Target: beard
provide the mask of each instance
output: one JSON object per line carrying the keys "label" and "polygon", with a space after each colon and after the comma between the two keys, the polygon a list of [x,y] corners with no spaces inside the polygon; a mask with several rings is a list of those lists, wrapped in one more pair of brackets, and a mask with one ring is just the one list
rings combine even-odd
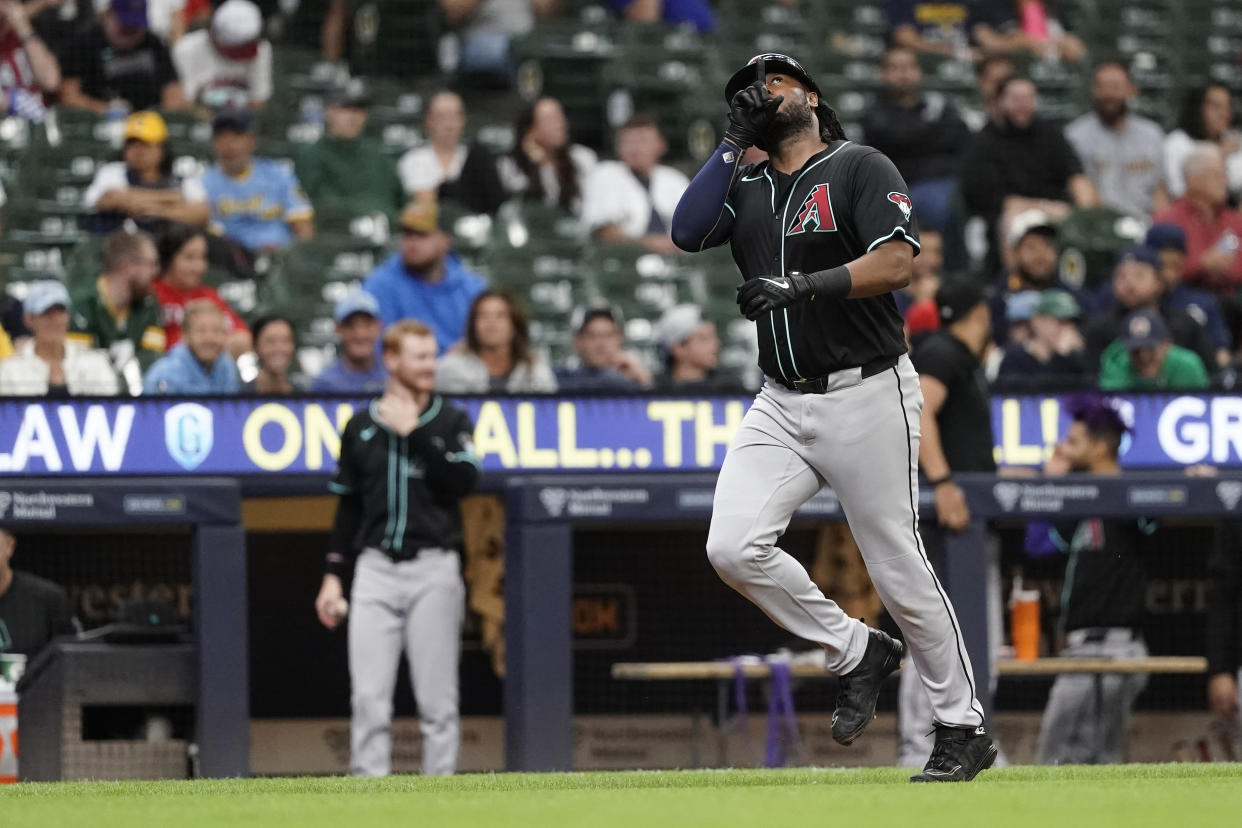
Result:
{"label": "beard", "polygon": [[778,111],[773,119],[764,130],[759,141],[755,145],[760,149],[770,152],[778,148],[784,142],[814,127],[814,120],[812,110],[806,97],[802,97],[796,100],[791,100],[787,107]]}
{"label": "beard", "polygon": [[1128,111],[1128,103],[1124,100],[1118,101],[1109,101],[1105,102],[1097,101],[1094,106],[1095,111],[1100,120],[1105,124],[1112,125],[1121,121],[1126,115]]}
{"label": "beard", "polygon": [[1055,279],[1057,272],[1055,266],[1050,270],[1036,273],[1022,262],[1016,262],[1014,267],[1019,276],[1025,283],[1037,286],[1041,288],[1051,286]]}

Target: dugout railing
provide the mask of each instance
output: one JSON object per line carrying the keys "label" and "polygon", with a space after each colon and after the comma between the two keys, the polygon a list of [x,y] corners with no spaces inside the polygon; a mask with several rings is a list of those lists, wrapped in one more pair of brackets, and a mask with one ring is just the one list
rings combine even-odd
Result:
{"label": "dugout railing", "polygon": [[5,526],[19,533],[24,530],[130,530],[153,527],[188,528],[191,534],[190,569],[193,588],[192,624],[196,685],[194,740],[199,774],[205,777],[239,777],[249,775],[250,726],[246,542],[241,520],[241,490],[235,479],[201,477],[84,479],[0,478],[0,518]]}

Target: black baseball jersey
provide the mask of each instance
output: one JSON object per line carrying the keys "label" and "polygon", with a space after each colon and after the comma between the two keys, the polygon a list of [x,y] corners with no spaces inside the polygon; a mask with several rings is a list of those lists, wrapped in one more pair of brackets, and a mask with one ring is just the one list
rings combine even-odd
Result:
{"label": "black baseball jersey", "polygon": [[1150,538],[1158,526],[1148,519],[1105,519],[1094,518],[1076,522],[1065,522],[1055,525],[1049,533],[1054,545],[1069,553],[1061,604],[1061,626],[1066,632],[1080,629],[1119,627],[1140,628],[1144,617],[1148,573],[1147,560],[1157,549]]}
{"label": "black baseball jersey", "polygon": [[[787,175],[776,171],[767,161],[742,169],[733,182],[725,206],[734,215],[730,240],[733,257],[744,278],[780,278],[789,271],[814,272],[844,265],[887,241],[900,238],[919,250],[918,230],[906,184],[891,161],[876,149],[846,141],[836,141],[809,159],[799,172]],[[902,318],[891,294],[858,299],[826,299],[815,296],[757,319],[761,370],[774,379],[809,378],[903,354],[906,350]]]}
{"label": "black baseball jersey", "polygon": [[391,430],[378,416],[376,402],[352,416],[342,433],[338,469],[328,489],[341,496],[334,533],[334,547],[328,555],[329,571],[347,571],[354,555],[362,548],[376,548],[395,560],[409,560],[426,548],[459,549],[462,533],[459,500],[473,488],[478,479],[479,461],[473,452],[472,428],[468,415],[433,394],[415,429],[404,437]]}

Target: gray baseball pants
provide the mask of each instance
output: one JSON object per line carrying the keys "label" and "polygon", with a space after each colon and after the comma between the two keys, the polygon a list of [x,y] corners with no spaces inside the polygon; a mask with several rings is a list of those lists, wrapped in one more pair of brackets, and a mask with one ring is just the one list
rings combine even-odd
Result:
{"label": "gray baseball pants", "polygon": [[[905,767],[923,767],[934,744],[931,726],[934,714],[921,677],[916,668],[907,663],[900,674],[898,700],[898,765]],[[1001,593],[999,537],[989,531],[987,535],[987,611],[991,686],[988,692],[995,693],[997,681],[996,660],[996,645],[1004,638],[1003,611]],[[925,548],[936,569],[943,565],[943,535],[946,530],[933,526],[922,531]],[[999,752],[997,766],[1005,764],[1004,750],[997,744]]]}
{"label": "gray baseball pants", "polygon": [[949,725],[980,725],[983,721],[970,663],[954,611],[922,548],[917,515],[917,463],[922,396],[916,371],[904,355],[895,367],[863,379],[859,368],[838,372],[831,377],[827,393],[802,395],[767,380],[744,419],[724,460],[716,488],[706,554],[720,576],[786,630],[824,646],[828,671],[842,675],[858,665],[868,641],[867,627],[823,595],[798,561],[775,545],[797,508],[827,483],[838,497],[879,596],[899,626],[930,698],[936,721]]}
{"label": "gray baseball pants", "polygon": [[460,740],[458,705],[458,671],[461,628],[464,615],[465,588],[461,578],[459,556],[452,551],[424,550],[413,560],[395,562],[378,550],[368,548],[358,557],[352,589],[348,634],[348,649],[351,684],[351,773],[362,776],[382,776],[391,772],[393,697],[401,653],[406,653],[419,714],[422,739],[422,769],[424,774],[452,774],[456,770]]}
{"label": "gray baseball pants", "polygon": [[[1041,764],[1109,764],[1124,762],[1127,744],[1127,726],[1134,702],[1148,682],[1147,674],[1061,674],[1054,683],[1042,719],[1038,757]],[[1059,655],[1074,658],[1145,658],[1148,654],[1145,642],[1129,628],[1114,628],[1104,631],[1075,630],[1067,634],[1067,646]]]}

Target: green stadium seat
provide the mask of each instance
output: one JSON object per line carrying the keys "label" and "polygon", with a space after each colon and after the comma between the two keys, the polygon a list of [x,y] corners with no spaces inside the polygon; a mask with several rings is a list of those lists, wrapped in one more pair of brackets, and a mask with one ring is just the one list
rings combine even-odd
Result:
{"label": "green stadium seat", "polygon": [[1112,208],[1097,207],[1075,210],[1059,225],[1058,237],[1061,249],[1060,268],[1061,277],[1071,286],[1093,289],[1111,279],[1116,260],[1121,251],[1140,240],[1145,229],[1142,223]]}

